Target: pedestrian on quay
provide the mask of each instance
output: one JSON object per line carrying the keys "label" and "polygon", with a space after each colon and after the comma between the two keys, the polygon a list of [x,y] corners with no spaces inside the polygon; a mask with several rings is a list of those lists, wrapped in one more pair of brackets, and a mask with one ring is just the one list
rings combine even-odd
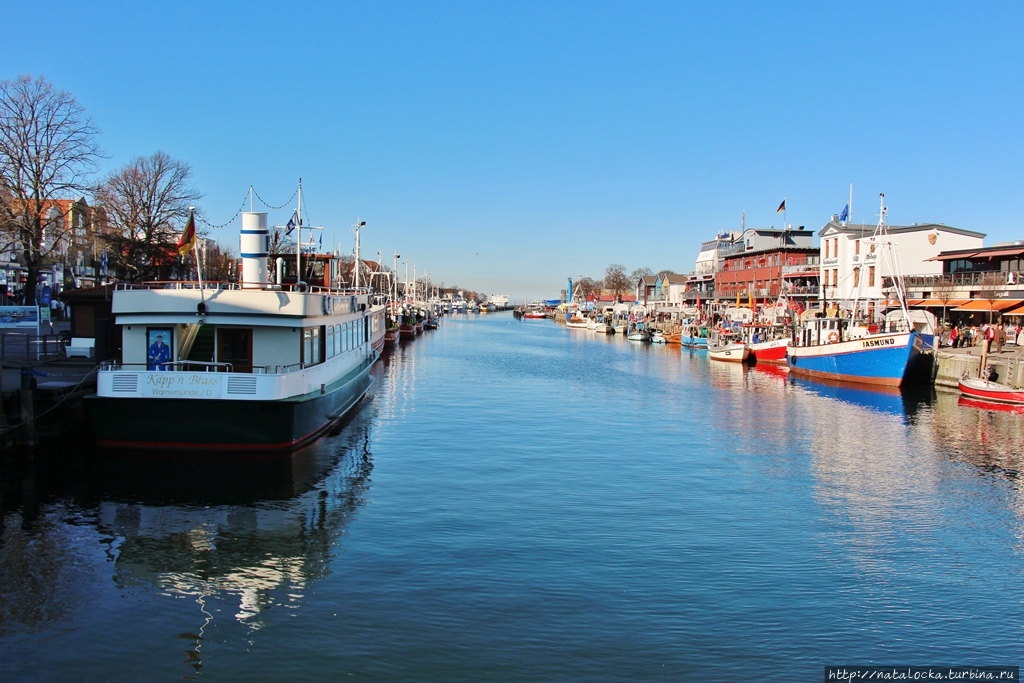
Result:
{"label": "pedestrian on quay", "polygon": [[959,326],[954,325],[950,331],[949,340],[949,346],[952,348],[956,348],[959,334]]}
{"label": "pedestrian on quay", "polygon": [[995,329],[994,336],[994,340],[996,344],[996,353],[1000,353],[1005,343],[1005,330],[1003,324],[999,323]]}

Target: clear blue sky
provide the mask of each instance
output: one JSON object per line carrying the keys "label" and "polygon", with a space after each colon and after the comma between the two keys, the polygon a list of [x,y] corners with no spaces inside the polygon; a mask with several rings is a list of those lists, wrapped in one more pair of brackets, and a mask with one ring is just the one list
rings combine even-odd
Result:
{"label": "clear blue sky", "polygon": [[[0,40],[0,78],[39,74],[74,94],[100,125],[109,171],[158,149],[191,163],[209,220],[222,223],[238,209],[250,183],[270,202],[284,202],[302,176],[311,219],[328,227],[325,240],[350,251],[355,217],[367,220],[363,254],[399,252],[437,281],[520,298],[557,295],[567,276],[602,277],[607,264],[691,271],[701,242],[720,230],[737,228],[743,210],[749,226],[782,225],[775,207],[786,196],[789,222],[817,230],[842,209],[853,183],[855,220],[874,223],[878,192],[885,192],[892,224],[937,221],[987,233],[986,243],[1023,238],[1024,3],[940,3],[427,2],[357,3],[6,3],[4,25],[23,27]],[[237,222],[214,235],[237,251]],[[289,212],[279,210],[270,221],[285,222]]]}

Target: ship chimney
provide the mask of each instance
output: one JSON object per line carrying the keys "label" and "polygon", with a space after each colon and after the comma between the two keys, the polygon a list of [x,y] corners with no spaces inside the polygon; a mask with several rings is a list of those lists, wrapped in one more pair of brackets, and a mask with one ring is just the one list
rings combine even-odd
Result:
{"label": "ship chimney", "polygon": [[240,254],[242,261],[242,288],[262,288],[269,284],[268,260],[269,244],[269,236],[267,222],[267,213],[251,212],[242,212],[242,225],[240,237]]}

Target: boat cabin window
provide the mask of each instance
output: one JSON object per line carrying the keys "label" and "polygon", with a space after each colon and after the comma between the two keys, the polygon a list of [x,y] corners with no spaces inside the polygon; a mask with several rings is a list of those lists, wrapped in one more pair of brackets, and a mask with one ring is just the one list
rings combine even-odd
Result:
{"label": "boat cabin window", "polygon": [[302,363],[306,366],[317,364],[322,362],[321,348],[321,332],[320,328],[308,328],[303,330]]}
{"label": "boat cabin window", "polygon": [[336,355],[335,342],[336,330],[334,325],[326,327],[326,338],[325,342],[326,356],[328,359]]}
{"label": "boat cabin window", "polygon": [[218,361],[224,363],[231,363],[233,372],[252,373],[252,330],[241,328],[218,328]]}

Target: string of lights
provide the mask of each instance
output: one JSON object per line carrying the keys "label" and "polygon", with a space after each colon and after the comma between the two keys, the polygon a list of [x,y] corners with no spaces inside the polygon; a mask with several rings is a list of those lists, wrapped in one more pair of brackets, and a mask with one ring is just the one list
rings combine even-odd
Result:
{"label": "string of lights", "polygon": [[208,221],[200,215],[196,215],[197,220],[214,230],[223,228],[233,223],[245,207],[245,205],[248,200],[248,196],[245,196],[239,208],[229,220],[224,223],[216,225]]}
{"label": "string of lights", "polygon": [[279,210],[284,208],[291,203],[296,196],[298,191],[298,187],[290,198],[280,205],[275,206],[269,203],[260,196],[251,185],[250,188],[257,199],[266,207],[271,210]]}

